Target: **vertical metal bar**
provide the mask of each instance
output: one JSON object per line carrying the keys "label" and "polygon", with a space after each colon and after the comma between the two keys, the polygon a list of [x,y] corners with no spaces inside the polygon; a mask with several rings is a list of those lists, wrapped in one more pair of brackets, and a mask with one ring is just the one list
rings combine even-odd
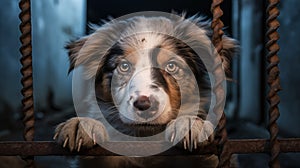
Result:
{"label": "vertical metal bar", "polygon": [[222,37],[224,33],[222,29],[224,26],[224,25],[220,18],[223,16],[223,12],[220,6],[223,1],[224,0],[212,0],[211,11],[213,15],[213,19],[211,25],[212,30],[213,28],[213,32],[212,41],[215,47],[218,52],[219,54],[223,48]]}
{"label": "vertical metal bar", "polygon": [[[22,56],[20,60],[22,67],[21,72],[23,76],[21,80],[22,86],[23,84],[23,89],[21,90],[23,97],[22,101],[24,118],[23,120],[24,126],[24,139],[27,141],[34,141],[34,115],[33,88],[32,65],[32,45],[31,40],[32,42],[31,27],[31,4],[30,0],[22,0],[18,3],[21,10],[19,17],[21,21],[20,26],[20,30],[22,34],[20,38],[22,45],[20,49]],[[34,167],[34,157],[24,157],[27,163],[27,167]]]}
{"label": "vertical metal bar", "polygon": [[268,50],[267,59],[268,63],[267,70],[268,75],[267,80],[269,87],[267,98],[270,105],[269,108],[269,123],[270,141],[271,153],[270,151],[271,158],[268,166],[275,168],[280,167],[280,164],[278,158],[280,151],[280,145],[277,138],[278,132],[278,126],[276,122],[280,115],[278,105],[280,101],[280,97],[278,96],[277,92],[281,90],[279,74],[280,73],[278,65],[279,63],[279,58],[277,54],[280,48],[277,42],[279,38],[279,34],[277,31],[280,25],[277,19],[279,15],[279,11],[277,7],[279,0],[268,0],[269,3],[267,9],[267,24],[268,28],[267,32],[268,42],[265,44]]}
{"label": "vertical metal bar", "polygon": [[[211,25],[211,27],[213,31],[212,41],[218,53],[221,53],[222,47],[223,49],[222,37],[224,33],[222,29],[224,25],[220,18],[223,14],[223,12],[220,6],[223,1],[224,0],[212,0],[211,9],[211,11],[213,15],[213,19]],[[219,167],[229,167],[230,163],[230,157],[229,153],[225,153],[228,151],[223,151],[224,144],[225,144],[227,140],[226,121],[226,117],[224,111],[218,125],[218,130],[216,139],[220,150],[219,153]],[[213,87],[213,90],[216,95],[217,100],[216,99],[216,104],[214,108],[214,111],[219,110],[218,107],[218,103],[223,101],[222,100],[218,100],[220,97],[225,99],[225,96],[219,96],[216,94],[219,94],[218,90],[222,89],[221,85],[222,81],[215,81],[215,83]],[[218,72],[222,66],[221,64],[215,68],[213,74],[218,73]]]}

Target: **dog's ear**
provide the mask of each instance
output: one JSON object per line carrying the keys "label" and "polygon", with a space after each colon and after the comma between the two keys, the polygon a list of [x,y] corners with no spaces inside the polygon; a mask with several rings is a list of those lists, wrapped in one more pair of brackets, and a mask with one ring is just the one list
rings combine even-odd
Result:
{"label": "dog's ear", "polygon": [[231,65],[232,59],[234,56],[239,50],[239,46],[237,41],[236,40],[229,37],[225,35],[223,35],[222,39],[223,47],[220,53],[221,61],[222,59],[222,64],[226,74],[226,76],[231,76]]}
{"label": "dog's ear", "polygon": [[96,76],[97,72],[103,63],[104,65],[103,59],[107,52],[120,38],[121,34],[127,26],[127,22],[117,22],[107,23],[99,27],[99,26],[92,25],[91,29],[94,31],[91,34],[75,41],[69,43],[66,48],[69,52],[70,67],[70,71],[71,71],[78,66],[81,65],[85,68],[83,68],[84,78],[86,79],[90,79]]}
{"label": "dog's ear", "polygon": [[86,37],[82,37],[84,38],[80,38],[80,39],[69,42],[65,47],[68,51],[69,60],[70,64],[69,69],[69,74],[76,66],[76,60],[78,56],[80,51],[84,45],[88,38]]}

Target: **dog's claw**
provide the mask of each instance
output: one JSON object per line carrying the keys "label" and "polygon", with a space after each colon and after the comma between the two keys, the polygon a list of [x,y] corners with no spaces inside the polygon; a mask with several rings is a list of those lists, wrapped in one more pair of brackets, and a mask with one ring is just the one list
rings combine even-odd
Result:
{"label": "dog's claw", "polygon": [[186,138],[184,138],[183,143],[185,151],[187,149],[187,145]]}
{"label": "dog's claw", "polygon": [[174,142],[175,134],[176,133],[172,133],[170,141],[171,141],[172,144]]}
{"label": "dog's claw", "polygon": [[78,144],[77,152],[79,152],[82,145],[83,140],[81,139],[83,138],[80,138]]}
{"label": "dog's claw", "polygon": [[53,140],[56,140],[59,134],[60,133],[56,133],[53,137]]}
{"label": "dog's claw", "polygon": [[96,145],[97,144],[96,141],[96,134],[94,132],[92,135],[93,140],[93,144]]}
{"label": "dog's claw", "polygon": [[188,145],[189,151],[192,151],[193,147],[193,139],[192,139],[194,132],[192,130],[193,123],[191,119],[189,117],[189,135],[188,139],[189,137],[188,141],[189,139]]}
{"label": "dog's claw", "polygon": [[64,142],[63,147],[65,148],[67,145],[69,138],[70,137],[67,137]]}

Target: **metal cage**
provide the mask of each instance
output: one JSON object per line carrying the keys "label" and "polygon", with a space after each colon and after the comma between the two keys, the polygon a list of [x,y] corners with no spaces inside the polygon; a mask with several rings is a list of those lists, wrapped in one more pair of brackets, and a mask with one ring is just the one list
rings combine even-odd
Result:
{"label": "metal cage", "polygon": [[[267,20],[267,34],[268,40],[265,47],[268,51],[266,58],[268,62],[267,71],[268,76],[267,81],[269,88],[267,92],[267,98],[269,105],[268,111],[269,115],[269,126],[268,124],[270,139],[246,139],[236,140],[227,138],[226,123],[226,117],[224,113],[219,123],[216,141],[207,147],[191,152],[182,151],[172,148],[160,154],[161,156],[188,155],[196,155],[212,153],[219,156],[219,167],[230,167],[230,158],[232,154],[261,153],[265,153],[270,155],[269,167],[280,167],[280,165],[278,157],[280,153],[296,152],[300,152],[300,138],[296,138],[278,139],[278,126],[276,122],[280,115],[278,107],[280,98],[277,93],[280,89],[279,72],[278,64],[279,62],[279,57],[277,54],[280,48],[277,42],[280,34],[276,31],[279,27],[279,22],[277,19],[279,12],[278,8],[279,0],[268,0],[268,5],[266,10]],[[34,167],[34,156],[61,155],[84,155],[111,156],[115,154],[98,146],[92,149],[83,151],[76,153],[72,153],[53,142],[42,142],[34,141],[34,109],[32,69],[32,56],[31,13],[30,0],[20,0],[19,4],[21,11],[19,16],[21,20],[20,29],[22,33],[20,40],[22,44],[20,51],[22,55],[21,62],[23,66],[21,72],[23,76],[21,81],[23,86],[22,92],[23,96],[22,100],[24,117],[24,137],[25,141],[19,142],[0,142],[0,155],[9,156],[21,155],[27,161],[27,167]],[[212,24],[213,34],[212,40],[218,52],[222,49],[223,22],[219,18],[224,14],[220,6],[223,0],[212,0],[211,9],[213,16]],[[153,148],[160,148],[164,143],[134,142],[107,142],[111,145],[123,147],[128,145],[141,146],[147,145]],[[212,90],[217,90],[220,86],[220,82],[216,81]],[[221,67],[215,67],[216,70]]]}

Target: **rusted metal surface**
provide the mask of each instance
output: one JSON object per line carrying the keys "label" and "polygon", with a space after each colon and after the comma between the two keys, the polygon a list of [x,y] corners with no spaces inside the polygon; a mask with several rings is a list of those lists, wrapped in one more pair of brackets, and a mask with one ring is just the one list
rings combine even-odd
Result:
{"label": "rusted metal surface", "polygon": [[218,129],[220,129],[219,133],[218,133],[220,137],[221,136],[218,146],[219,144],[219,163],[218,167],[228,167],[230,166],[230,162],[231,154],[230,156],[229,152],[225,147],[228,142],[227,135],[226,124],[226,120],[225,113],[223,113],[222,117],[219,122]]}
{"label": "rusted metal surface", "polygon": [[279,34],[277,30],[280,24],[277,18],[279,15],[279,11],[277,7],[279,0],[268,0],[269,4],[267,8],[267,16],[268,14],[267,23],[268,28],[267,33],[268,41],[265,47],[268,49],[267,60],[269,64],[267,68],[268,77],[267,80],[269,87],[269,91],[267,97],[269,104],[270,104],[269,109],[269,121],[270,143],[271,149],[270,153],[271,157],[269,164],[270,167],[280,167],[280,164],[278,158],[280,151],[280,145],[277,139],[278,131],[278,126],[276,122],[280,115],[278,105],[280,101],[280,96],[276,93],[281,89],[280,82],[279,73],[280,73],[278,65],[279,63],[279,58],[277,54],[280,48],[277,42],[279,38]]}
{"label": "rusted metal surface", "polygon": [[[220,6],[223,1],[224,0],[213,0],[212,3],[211,7],[211,11],[213,15],[213,19],[211,25],[212,31],[213,29],[212,41],[215,47],[217,52],[220,54],[222,49],[223,49],[222,37],[224,33],[222,29],[224,25],[220,18],[223,14],[223,12]],[[219,167],[228,167],[230,164],[230,156],[226,155],[226,151],[223,151],[223,147],[227,140],[226,121],[226,117],[224,112],[223,112],[217,128],[218,131],[216,136],[216,140],[219,147],[220,152],[219,158],[220,162],[219,163]],[[213,87],[213,91],[216,95],[216,104],[214,108],[215,113],[219,110],[223,110],[218,108],[220,108],[220,103],[224,101],[225,99],[225,95],[221,95],[219,94],[224,94],[226,93],[222,92],[219,91],[223,90],[222,85],[222,81],[217,78],[216,79],[215,83]],[[215,68],[214,72],[213,73],[214,75],[218,75],[218,74],[222,68],[222,64],[218,64]]]}
{"label": "rusted metal surface", "polygon": [[[118,155],[99,146],[95,146],[94,148],[87,150],[83,149],[79,152],[71,152],[66,148],[64,148],[55,142],[47,142],[45,141],[41,142],[35,141],[37,142],[0,142],[0,155],[11,155],[9,156],[18,155],[40,156],[57,155],[77,155],[100,156],[116,156]],[[165,148],[166,145],[170,145],[169,142],[146,142],[136,141],[134,142],[105,142],[105,146],[109,147],[112,146],[116,148],[128,149],[128,156],[137,156],[139,152],[143,156],[144,151],[150,148],[159,150]],[[175,147],[168,150],[162,153],[157,155],[164,156],[187,155],[203,154],[207,154],[212,153],[217,154],[217,149],[215,145],[210,145],[212,146],[202,147],[198,148],[192,152]]]}
{"label": "rusted metal surface", "polygon": [[224,25],[221,19],[219,19],[223,16],[223,12],[220,6],[223,1],[224,0],[212,0],[211,11],[213,15],[213,19],[211,25],[211,27],[213,31],[212,41],[215,47],[219,54],[223,47],[222,41],[222,37],[224,33],[222,29],[223,29]]}
{"label": "rusted metal surface", "polygon": [[[231,154],[237,154],[256,153],[268,153],[272,150],[270,147],[270,140],[262,139],[244,139],[242,140],[228,140],[224,148]],[[278,139],[278,140],[280,147],[282,153],[289,153],[300,152],[300,138],[290,138],[286,139]]]}
{"label": "rusted metal surface", "polygon": [[[23,99],[22,99],[24,119],[23,118],[24,128],[24,139],[27,141],[33,141],[34,139],[34,112],[33,103],[34,105],[33,98],[33,89],[32,66],[32,47],[31,40],[32,42],[31,29],[31,15],[30,0],[22,0],[19,2],[19,6],[21,10],[19,17],[21,21],[20,28],[20,30],[22,34],[20,38],[22,45],[20,49],[20,51],[22,55],[21,61],[22,67],[21,72],[23,76],[21,80],[23,87],[22,91]],[[26,162],[28,163],[27,167],[34,167],[33,157],[25,157]]]}
{"label": "rusted metal surface", "polygon": [[[70,152],[67,148],[63,148],[55,142],[51,141],[43,141],[27,142],[21,141],[23,142],[0,142],[0,156],[6,155],[7,156],[23,155],[36,156],[48,156],[53,155],[57,156],[66,155],[76,155],[99,156],[116,156],[118,155],[99,146],[95,146],[94,148],[87,150],[84,149],[80,152]],[[245,139],[241,140],[228,140],[224,146],[224,150],[228,151],[229,158],[233,154],[239,154],[264,153],[268,154],[271,150],[270,145],[270,141],[267,139]],[[218,154],[218,150],[215,144],[211,144],[211,145],[198,149],[192,152],[178,148],[174,147],[168,150],[156,155],[159,156],[169,156],[190,155],[213,154]],[[109,146],[110,145],[116,147],[133,149],[132,146],[138,151],[133,151],[133,153],[137,153],[139,150],[143,152],[145,148],[161,148],[169,142],[107,142],[105,146]],[[283,153],[287,153],[300,152],[300,138],[290,138],[288,139],[278,139],[282,154]]]}

